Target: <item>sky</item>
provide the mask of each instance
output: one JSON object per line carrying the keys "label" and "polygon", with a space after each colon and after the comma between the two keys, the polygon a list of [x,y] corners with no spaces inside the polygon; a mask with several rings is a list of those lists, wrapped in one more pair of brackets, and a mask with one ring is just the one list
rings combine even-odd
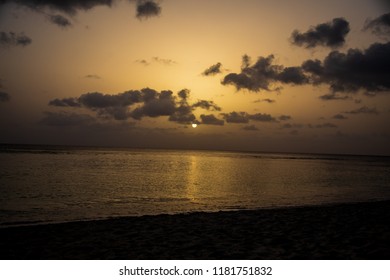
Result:
{"label": "sky", "polygon": [[198,149],[276,152],[390,155],[390,3],[384,0],[330,0],[326,1],[300,0],[207,0],[63,0],[0,0],[0,143],[109,146],[141,148]]}

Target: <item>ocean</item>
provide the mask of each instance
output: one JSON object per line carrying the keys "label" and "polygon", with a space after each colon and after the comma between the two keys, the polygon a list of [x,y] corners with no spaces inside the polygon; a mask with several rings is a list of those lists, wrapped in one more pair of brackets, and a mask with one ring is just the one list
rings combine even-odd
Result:
{"label": "ocean", "polygon": [[207,151],[159,150],[99,148],[51,146],[0,145],[0,227],[102,219],[116,217],[182,213],[204,211],[214,212],[247,209],[269,208],[387,200],[390,199],[390,157],[334,155]]}

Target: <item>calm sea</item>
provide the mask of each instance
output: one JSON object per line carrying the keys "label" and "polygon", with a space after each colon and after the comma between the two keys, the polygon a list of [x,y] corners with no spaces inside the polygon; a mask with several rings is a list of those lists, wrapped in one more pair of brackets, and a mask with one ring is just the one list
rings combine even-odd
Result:
{"label": "calm sea", "polygon": [[133,216],[151,214],[266,208],[364,201],[386,200],[390,198],[390,157],[255,153],[200,151],[146,150],[35,146],[8,146],[2,145],[0,151],[0,226],[98,219],[122,216]]}

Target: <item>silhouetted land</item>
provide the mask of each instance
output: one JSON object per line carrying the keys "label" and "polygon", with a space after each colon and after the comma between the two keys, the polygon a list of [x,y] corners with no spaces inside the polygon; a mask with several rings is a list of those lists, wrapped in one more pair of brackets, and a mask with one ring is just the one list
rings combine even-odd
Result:
{"label": "silhouetted land", "polygon": [[199,213],[119,218],[107,220],[6,228],[0,229],[0,255],[2,259],[305,259],[390,259],[390,249],[387,245],[390,238],[390,201],[323,206],[210,213]]}

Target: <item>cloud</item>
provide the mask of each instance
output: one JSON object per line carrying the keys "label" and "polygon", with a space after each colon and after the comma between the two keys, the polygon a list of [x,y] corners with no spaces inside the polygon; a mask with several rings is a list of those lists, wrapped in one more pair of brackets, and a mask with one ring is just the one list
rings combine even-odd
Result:
{"label": "cloud", "polygon": [[382,35],[386,36],[390,36],[390,13],[386,13],[376,18],[371,20],[367,20],[363,29],[364,30],[371,30],[371,32],[377,35],[382,36]]}
{"label": "cloud", "polygon": [[101,79],[101,77],[95,74],[90,74],[85,76],[84,77],[84,78],[93,79]]}
{"label": "cloud", "polygon": [[137,60],[134,62],[139,63],[145,65],[143,66],[147,66],[151,63],[144,59],[140,59],[142,60]]}
{"label": "cloud", "polygon": [[249,114],[245,112],[236,112],[234,111],[230,113],[224,113],[222,114],[227,123],[248,123],[249,121]]}
{"label": "cloud", "polygon": [[263,90],[269,91],[271,83],[277,82],[296,85],[308,83],[308,80],[300,67],[289,67],[285,68],[282,66],[273,64],[274,56],[270,55],[267,57],[259,57],[257,61],[252,65],[250,65],[250,56],[244,55],[242,59],[242,68],[240,73],[231,73],[225,76],[221,83],[224,85],[234,85],[237,90],[245,89],[256,92]]}
{"label": "cloud", "polygon": [[10,2],[20,5],[22,5],[35,10],[48,9],[52,10],[56,10],[72,15],[76,14],[78,10],[82,10],[86,11],[95,7],[96,6],[100,6],[102,5],[110,7],[115,0],[60,0],[62,1],[54,0],[4,0],[0,1],[0,5]]}
{"label": "cloud", "polygon": [[307,78],[303,73],[302,69],[299,67],[286,67],[279,73],[275,80],[284,83],[291,84],[300,85],[304,84],[308,82]]}
{"label": "cloud", "polygon": [[268,114],[256,113],[257,114],[249,115],[249,119],[251,120],[265,122],[276,122],[277,120],[275,118]]}
{"label": "cloud", "polygon": [[171,59],[165,59],[157,57],[151,57],[153,58],[149,61],[145,59],[141,59],[134,61],[137,63],[139,63],[145,66],[148,66],[153,63],[157,63],[169,66],[172,65],[177,64],[177,62]]}
{"label": "cloud", "polygon": [[184,90],[180,90],[178,93],[178,95],[182,100],[182,102],[186,102],[186,101],[188,98],[190,94],[190,90],[186,89],[182,89]]}
{"label": "cloud", "polygon": [[275,103],[276,101],[272,99],[266,98],[268,99],[259,99],[254,101],[254,103],[266,102],[269,103]]}
{"label": "cloud", "polygon": [[84,94],[77,98],[71,98],[55,99],[49,102],[49,105],[60,107],[84,107],[96,112],[101,117],[112,117],[117,120],[124,120],[128,118],[127,107],[136,103],[141,102],[141,98],[142,94],[140,91],[129,91],[115,95],[103,94],[98,92],[88,93]]}
{"label": "cloud", "polygon": [[207,115],[202,114],[201,116],[200,114],[201,122],[202,124],[211,125],[217,125],[222,126],[224,125],[224,121],[216,118],[213,114]]}
{"label": "cloud", "polygon": [[[14,3],[22,6],[27,7],[38,12],[46,14],[45,10],[58,11],[72,16],[75,15],[80,11],[87,11],[95,7],[100,6],[104,6],[111,7],[116,0],[44,0],[0,0],[0,6],[9,3]],[[158,3],[151,0],[136,0],[136,15],[138,19],[146,19],[150,17],[157,16],[161,14],[161,8]],[[54,16],[49,16],[49,20],[53,23],[63,27],[68,27],[72,24],[68,19],[60,15],[56,15]]]}
{"label": "cloud", "polygon": [[8,93],[4,92],[1,92],[0,90],[0,102],[6,102],[10,101],[10,95]]}
{"label": "cloud", "polygon": [[17,34],[13,32],[0,32],[0,47],[23,46],[21,47],[24,47],[32,43],[32,39],[22,33]]}
{"label": "cloud", "polygon": [[[163,91],[160,93],[155,92],[151,98],[145,100],[142,106],[138,107],[131,112],[130,115],[133,118],[139,120],[143,117],[147,116],[149,117],[170,116],[174,114],[176,110],[176,105],[175,101],[173,97],[173,91]],[[151,91],[151,89],[147,89]]]}
{"label": "cloud", "polygon": [[337,114],[332,117],[333,119],[342,120],[348,119],[348,118],[341,114]]}
{"label": "cloud", "polygon": [[198,122],[193,112],[197,108],[201,108],[210,111],[221,111],[220,107],[212,101],[201,100],[193,104],[189,104],[188,100],[190,92],[187,88],[180,91],[175,95],[169,90],[159,92],[153,89],[147,88],[140,90],[131,90],[117,94],[105,94],[97,92],[83,94],[77,98],[72,97],[68,98],[50,100],[49,105],[59,107],[86,108],[95,112],[99,118],[107,119],[124,120],[131,118],[136,120],[140,120],[145,117],[150,117],[154,118],[163,116],[167,116],[169,121],[187,124]]}
{"label": "cloud", "polygon": [[349,111],[347,111],[344,113],[351,114],[371,114],[378,115],[379,113],[375,107],[374,108],[370,108],[366,106],[364,106],[357,109]]}
{"label": "cloud", "polygon": [[179,105],[175,110],[175,112],[174,113],[170,115],[168,120],[171,121],[183,124],[197,123],[195,115],[191,112],[193,112],[191,106],[183,105]]}
{"label": "cloud", "polygon": [[293,31],[291,38],[291,43],[298,46],[302,46],[306,48],[313,48],[319,46],[324,46],[333,48],[342,46],[345,42],[345,36],[349,33],[350,29],[348,21],[342,18],[335,18],[331,22],[323,23],[311,28],[307,32],[302,33],[297,30]]}
{"label": "cloud", "polygon": [[60,107],[81,107],[81,105],[76,98],[64,98],[62,99],[55,99],[50,101],[49,104],[50,105]]}
{"label": "cloud", "polygon": [[192,107],[195,108],[200,108],[213,111],[221,111],[221,107],[220,107],[217,105],[212,101],[203,100],[199,100],[199,101],[193,104]]}
{"label": "cloud", "polygon": [[231,123],[247,123],[251,120],[253,121],[270,122],[274,122],[278,121],[275,118],[268,114],[257,113],[255,114],[249,114],[245,112],[238,112],[232,111],[234,112],[227,113],[223,113],[221,114],[226,121],[226,122]]}
{"label": "cloud", "polygon": [[211,66],[202,72],[202,75],[207,76],[211,76],[222,73],[221,66],[222,68],[222,64],[218,62],[217,64]]}
{"label": "cloud", "polygon": [[250,126],[245,126],[242,128],[243,130],[252,131],[258,131],[258,128],[254,125],[248,125]]}
{"label": "cloud", "polygon": [[49,16],[49,20],[53,23],[63,28],[66,28],[72,26],[72,24],[68,19],[61,15],[57,15],[59,14],[55,15],[51,15]]}
{"label": "cloud", "polygon": [[278,119],[281,121],[286,121],[292,119],[292,117],[288,115],[281,115]]}
{"label": "cloud", "polygon": [[76,126],[94,123],[95,119],[91,116],[86,114],[78,114],[65,112],[61,111],[62,112],[44,112],[45,116],[41,121],[41,125],[42,124],[50,126]]}
{"label": "cloud", "polygon": [[160,15],[161,11],[161,7],[157,3],[153,1],[143,0],[138,0],[137,3],[137,18],[142,19]]}
{"label": "cloud", "polygon": [[316,85],[324,83],[329,85],[332,92],[355,92],[362,90],[375,92],[388,91],[390,90],[390,60],[390,42],[384,44],[380,43],[375,43],[363,51],[356,49],[349,49],[346,54],[338,51],[333,51],[326,56],[322,62],[318,60],[308,60],[302,63],[302,69],[307,73],[312,84]]}
{"label": "cloud", "polygon": [[153,57],[152,60],[158,63],[168,65],[177,64],[177,62],[173,60],[169,59],[165,59],[157,57]]}
{"label": "cloud", "polygon": [[342,96],[338,95],[333,92],[331,93],[330,93],[320,96],[319,98],[325,101],[336,100],[345,100],[350,98],[347,96]]}

